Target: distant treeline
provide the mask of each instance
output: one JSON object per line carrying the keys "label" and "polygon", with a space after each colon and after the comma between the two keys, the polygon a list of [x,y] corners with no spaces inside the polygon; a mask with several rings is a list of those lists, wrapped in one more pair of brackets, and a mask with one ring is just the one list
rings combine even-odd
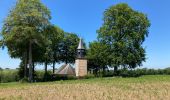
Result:
{"label": "distant treeline", "polygon": [[[170,66],[169,68],[161,69],[151,69],[145,68],[132,70],[122,69],[118,71],[118,76],[127,77],[138,77],[144,75],[170,75]],[[114,76],[114,74],[115,76],[114,71],[110,71],[107,75],[106,73],[106,76]]]}

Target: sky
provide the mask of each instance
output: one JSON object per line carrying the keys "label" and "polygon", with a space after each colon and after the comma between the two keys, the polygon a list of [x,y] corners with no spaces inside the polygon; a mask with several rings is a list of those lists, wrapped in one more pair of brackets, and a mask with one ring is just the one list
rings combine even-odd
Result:
{"label": "sky", "polygon": [[[170,0],[41,0],[43,4],[47,6],[51,12],[52,20],[51,18],[51,23],[52,23],[58,26],[67,32],[72,32],[76,33],[80,37],[84,38],[84,39],[87,44],[92,41],[96,40],[97,36],[96,30],[97,30],[102,26],[103,12],[108,8],[113,5],[115,5],[119,3],[126,3],[132,8],[147,15],[151,23],[151,27],[149,29],[149,36],[145,41],[143,45],[146,49],[146,62],[144,62],[142,67],[151,68],[163,68],[170,67]],[[0,49],[0,67],[5,68],[9,68],[13,69],[18,67],[20,60],[18,59],[13,59],[8,55],[8,51],[6,47],[4,50]],[[1,31],[3,24],[4,19],[6,18],[9,13],[10,9],[15,6],[15,4],[16,0],[0,0],[0,31]]]}

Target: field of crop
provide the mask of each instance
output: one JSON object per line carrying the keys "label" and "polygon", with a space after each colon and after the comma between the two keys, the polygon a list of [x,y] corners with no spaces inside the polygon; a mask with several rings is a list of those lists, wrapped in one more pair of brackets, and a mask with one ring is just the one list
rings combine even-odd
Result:
{"label": "field of crop", "polygon": [[113,78],[115,77],[109,78],[102,78],[88,79],[80,80],[60,81],[53,82],[37,83],[30,84],[26,83],[6,83],[0,84],[0,100],[30,100],[114,100],[166,100],[170,100],[170,76],[165,75],[161,76],[156,75],[154,76],[145,76],[137,78]]}

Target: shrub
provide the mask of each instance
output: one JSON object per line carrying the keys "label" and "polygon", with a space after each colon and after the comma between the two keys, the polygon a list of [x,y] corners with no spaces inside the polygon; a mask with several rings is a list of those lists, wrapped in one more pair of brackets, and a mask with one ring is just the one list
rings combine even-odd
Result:
{"label": "shrub", "polygon": [[165,68],[164,71],[165,74],[170,75],[170,68]]}
{"label": "shrub", "polygon": [[142,75],[142,73],[141,75],[139,70],[132,70],[122,69],[124,70],[120,70],[120,72],[119,76],[126,77],[138,77]]}
{"label": "shrub", "polygon": [[43,80],[44,75],[44,71],[41,70],[37,70],[36,72],[35,70],[35,74],[34,79],[38,82],[42,82]]}
{"label": "shrub", "polygon": [[28,83],[29,81],[27,77],[25,77],[18,82],[22,83]]}
{"label": "shrub", "polygon": [[76,80],[78,78],[75,76],[67,76],[67,80]]}
{"label": "shrub", "polygon": [[84,77],[86,79],[95,78],[95,75],[91,74],[89,74]]}
{"label": "shrub", "polygon": [[56,80],[54,81],[59,80],[76,80],[78,78],[76,76],[68,75],[69,76],[65,75],[53,75],[53,80]]}
{"label": "shrub", "polygon": [[1,70],[0,73],[0,79],[1,83],[13,82],[18,81],[19,81],[18,70]]}
{"label": "shrub", "polygon": [[106,71],[104,77],[110,77],[114,76],[114,71],[112,70],[108,71]]}
{"label": "shrub", "polygon": [[53,81],[53,79],[51,71],[47,71],[47,73],[44,73],[43,80],[44,81]]}
{"label": "shrub", "polygon": [[36,72],[35,70],[34,80],[37,82],[49,81],[53,81],[52,72],[51,71],[47,71],[47,73],[46,73],[42,70],[37,70]]}

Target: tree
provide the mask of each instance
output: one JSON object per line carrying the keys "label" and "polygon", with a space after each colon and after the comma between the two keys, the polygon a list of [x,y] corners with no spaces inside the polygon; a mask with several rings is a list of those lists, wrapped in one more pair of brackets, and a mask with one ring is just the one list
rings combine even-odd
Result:
{"label": "tree", "polygon": [[46,80],[47,76],[47,67],[49,64],[53,64],[53,74],[55,70],[55,63],[58,62],[59,62],[59,56],[60,48],[59,50],[60,46],[59,48],[60,45],[59,45],[61,42],[64,36],[62,35],[64,35],[64,31],[58,27],[53,25],[49,25],[46,30],[45,35],[45,36],[49,41],[49,43],[46,43],[49,45],[43,46],[40,48],[38,48],[42,51],[38,51],[42,53],[37,60],[39,60],[36,62],[43,63],[44,63],[45,67],[45,69],[44,67],[45,71],[44,80]]}
{"label": "tree", "polygon": [[110,50],[109,49],[111,57],[107,59],[110,60],[110,64],[109,65],[114,67],[116,72],[117,71],[118,67],[123,66],[121,67],[128,68],[134,68],[141,65],[144,60],[145,62],[145,50],[142,46],[142,44],[147,36],[148,36],[148,28],[150,25],[149,21],[147,17],[147,16],[140,12],[136,11],[131,8],[126,4],[122,3],[123,4],[118,4],[114,6],[112,6],[104,12],[104,19],[103,17],[104,22],[102,26],[97,32],[98,32],[98,39],[100,42],[105,44],[109,46]]}
{"label": "tree", "polygon": [[[12,56],[10,57],[19,58],[24,58],[27,63],[29,63],[29,81],[32,82],[32,59],[34,55],[32,55],[33,49],[33,45],[40,46],[45,44],[49,42],[48,41],[45,37],[44,33],[46,29],[50,24],[49,19],[50,21],[51,16],[50,15],[50,11],[39,1],[41,0],[18,0],[15,7],[10,11],[10,13],[6,19],[4,24],[3,26],[2,35],[4,43],[7,46],[9,54]],[[28,57],[28,61],[27,59]]]}
{"label": "tree", "polygon": [[59,60],[60,50],[60,44],[62,40],[64,37],[64,31],[60,28],[58,26],[54,26],[54,25],[50,27],[49,28],[50,34],[46,34],[49,36],[47,36],[50,41],[51,41],[50,48],[51,49],[49,53],[50,56],[51,54],[50,58],[50,62],[52,62],[53,70],[53,74],[55,70],[55,63],[58,62],[59,62],[60,58]]}
{"label": "tree", "polygon": [[87,54],[88,63],[88,67],[89,71],[91,68],[94,72],[92,73],[95,73],[97,76],[97,72],[101,69],[103,70],[103,75],[105,75],[105,70],[107,67],[108,63],[108,59],[110,56],[109,57],[109,53],[108,49],[109,50],[107,45],[101,43],[96,41],[93,42],[89,44],[89,48]]}
{"label": "tree", "polygon": [[76,54],[77,46],[78,48],[79,39],[77,35],[73,33],[66,33],[65,32],[64,37],[60,44],[60,61],[66,63],[66,64],[69,63],[74,63],[75,62]]}

